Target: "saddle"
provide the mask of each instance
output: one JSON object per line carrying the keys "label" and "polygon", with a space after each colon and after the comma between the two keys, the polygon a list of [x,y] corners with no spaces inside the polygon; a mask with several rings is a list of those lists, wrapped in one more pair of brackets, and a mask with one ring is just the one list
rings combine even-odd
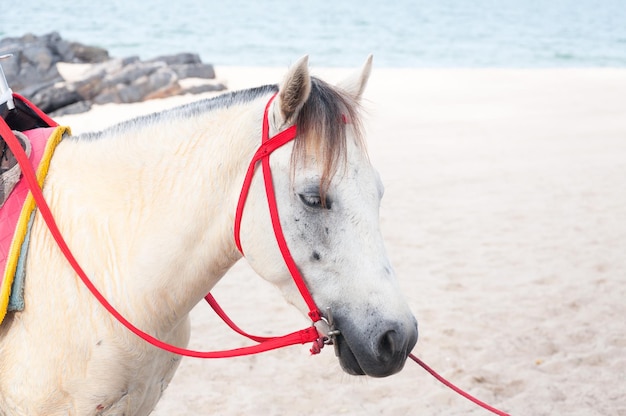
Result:
{"label": "saddle", "polygon": [[0,66],[0,132],[0,313],[0,324],[8,311],[24,310],[23,291],[24,266],[28,247],[29,233],[35,211],[35,203],[24,180],[21,180],[21,168],[3,136],[14,135],[28,157],[31,164],[35,169],[40,186],[43,182],[54,150],[69,128],[60,127],[48,116],[22,96],[13,93],[7,84]]}

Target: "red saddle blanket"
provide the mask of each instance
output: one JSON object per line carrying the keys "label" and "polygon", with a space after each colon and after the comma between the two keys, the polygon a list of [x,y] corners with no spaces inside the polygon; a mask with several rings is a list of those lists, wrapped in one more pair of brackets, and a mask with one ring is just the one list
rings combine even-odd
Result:
{"label": "red saddle blanket", "polygon": [[[0,322],[1,324],[9,308],[9,299],[16,296],[21,298],[23,289],[22,283],[15,280],[23,279],[24,271],[24,264],[28,247],[27,237],[30,227],[31,217],[35,211],[36,204],[23,177],[15,187],[6,202],[0,209],[0,269],[1,273],[0,278]],[[48,128],[39,128],[23,132],[31,142],[32,150],[29,159],[36,172],[38,183],[42,186],[48,171],[49,164],[55,149],[69,128],[65,127],[52,127]],[[16,310],[23,310],[23,301],[18,300]]]}

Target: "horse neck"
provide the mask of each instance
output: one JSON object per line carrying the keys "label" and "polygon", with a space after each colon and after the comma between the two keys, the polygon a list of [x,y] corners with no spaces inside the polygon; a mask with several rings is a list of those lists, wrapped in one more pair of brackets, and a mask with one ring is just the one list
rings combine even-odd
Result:
{"label": "horse neck", "polygon": [[[240,257],[233,240],[234,213],[246,168],[259,142],[263,100],[256,100],[247,105],[218,110],[189,119],[164,119],[92,140],[67,140],[58,149],[46,188],[49,195],[57,195],[57,211],[63,218],[67,230],[83,230],[73,236],[69,246],[77,249],[76,257],[90,263],[86,270],[98,270],[97,275],[120,281],[106,284],[110,291],[109,296],[136,301],[144,299],[146,314],[167,315],[173,317],[185,316]],[[158,322],[153,325],[176,325],[176,322]],[[132,310],[137,311],[142,305],[133,305]],[[138,296],[129,296],[134,290]]]}

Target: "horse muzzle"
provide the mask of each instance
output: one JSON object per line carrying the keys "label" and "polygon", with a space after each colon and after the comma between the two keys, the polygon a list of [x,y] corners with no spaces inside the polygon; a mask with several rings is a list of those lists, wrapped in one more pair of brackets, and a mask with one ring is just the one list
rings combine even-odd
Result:
{"label": "horse muzzle", "polygon": [[413,318],[411,323],[389,322],[381,323],[359,331],[354,326],[343,324],[338,320],[337,325],[341,332],[335,339],[337,353],[341,365],[345,372],[352,375],[366,375],[374,377],[384,377],[392,375],[400,371],[404,366],[406,359],[416,343],[418,338],[417,321]]}

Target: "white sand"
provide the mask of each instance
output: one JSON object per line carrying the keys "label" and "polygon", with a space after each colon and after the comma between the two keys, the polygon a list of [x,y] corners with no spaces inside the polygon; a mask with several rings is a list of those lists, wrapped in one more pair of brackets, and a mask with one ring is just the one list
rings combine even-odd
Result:
{"label": "white sand", "polygon": [[[414,352],[454,382],[484,400],[515,415],[626,415],[626,70],[404,70],[375,69],[366,95],[370,152],[387,188],[381,211],[383,234],[400,282],[420,324],[420,339]],[[385,379],[355,378],[342,373],[331,349],[311,358],[305,345],[252,357],[211,361],[185,359],[154,415],[291,415],[316,414],[367,415],[484,415],[489,414],[444,387],[411,361],[400,374]],[[250,332],[279,334],[303,327],[308,322],[240,261],[214,292],[237,322]],[[206,304],[194,309],[191,348],[214,350],[246,344],[216,319]],[[105,125],[138,112],[153,111],[196,97],[187,97],[128,106],[104,106],[84,115],[58,118],[74,127],[76,133]],[[237,88],[279,81],[285,69],[217,68],[218,76]],[[316,71],[338,81],[345,70]]]}

